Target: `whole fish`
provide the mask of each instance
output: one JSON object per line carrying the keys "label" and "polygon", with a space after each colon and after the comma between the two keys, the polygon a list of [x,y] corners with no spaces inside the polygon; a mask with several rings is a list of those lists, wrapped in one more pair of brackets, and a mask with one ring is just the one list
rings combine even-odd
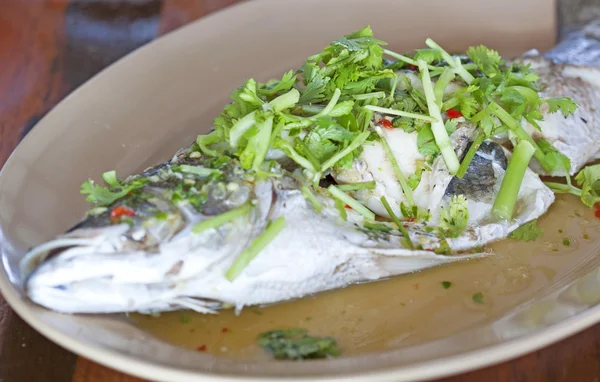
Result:
{"label": "whole fish", "polygon": [[[420,50],[412,58],[392,53],[401,69],[393,70],[383,62],[383,49],[368,27],[333,42],[321,53],[310,57],[302,69],[303,83],[290,71],[280,79],[261,84],[251,79],[232,93],[232,101],[216,119],[211,133],[199,137],[196,143],[176,153],[172,160],[120,181],[114,172],[104,173],[105,189],[88,180],[81,189],[95,205],[81,222],[66,233],[30,249],[21,262],[23,292],[33,301],[52,310],[69,313],[152,312],[187,308],[210,314],[221,308],[273,303],[366,281],[370,281],[491,254],[480,246],[507,237],[512,231],[544,214],[554,201],[554,192],[543,183],[529,159],[537,152],[531,143],[527,153],[502,146],[505,141],[490,139],[490,134],[504,127],[500,124],[468,120],[495,101],[468,84],[476,78],[492,81],[485,72],[494,71],[495,81],[506,76],[512,87],[536,100],[527,106],[541,110],[512,110],[516,118],[540,114],[541,132],[529,130],[528,140],[540,136],[570,159],[573,172],[595,156],[600,148],[592,135],[598,127],[595,105],[597,94],[590,81],[567,76],[563,66],[539,64],[542,87],[539,93],[568,109],[575,105],[567,96],[572,95],[582,107],[560,114],[544,108],[549,102],[538,97],[531,71],[503,67],[496,52],[481,46],[470,52],[474,62],[461,64],[429,40],[430,50]],[[499,216],[496,204],[499,199],[510,216]],[[466,118],[445,103],[471,111]],[[492,87],[505,99],[502,82]],[[496,113],[512,109],[509,104],[494,109]],[[466,171],[458,177],[458,163]],[[542,60],[528,56],[522,60]]]}
{"label": "whole fish", "polygon": [[[195,158],[196,154],[182,151],[172,161],[147,171],[134,179],[150,179],[149,183],[135,193],[120,200],[116,204],[136,210],[130,221],[112,225],[110,215],[115,206],[88,217],[67,233],[33,249],[21,260],[25,293],[34,302],[60,312],[73,313],[148,312],[187,308],[206,313],[231,305],[239,309],[246,305],[265,304],[292,299],[358,282],[380,279],[455,261],[484,256],[485,252],[465,254],[439,254],[441,240],[421,223],[406,223],[410,237],[421,249],[409,249],[395,225],[384,222],[370,223],[352,209],[346,209],[347,219],[343,219],[332,197],[316,193],[320,212],[303,196],[300,183],[285,170],[282,177],[257,180],[248,175],[234,159],[219,169],[222,176],[208,180],[191,173],[182,173],[175,170],[182,164],[199,168],[213,167],[209,159]],[[449,247],[455,250],[472,248],[505,236],[511,230],[543,213],[553,201],[553,195],[533,172],[529,172],[520,197],[523,206],[512,221],[470,225],[461,237],[446,240]],[[226,272],[242,251],[264,231],[269,221],[274,221],[285,216],[285,227],[249,264],[234,281],[228,281]],[[248,204],[253,205],[249,212],[221,226],[194,233],[194,226],[213,215],[232,210]],[[189,198],[173,203],[173,191],[193,193],[195,187],[206,190],[205,198],[210,201],[197,210]],[[478,166],[489,167],[489,161],[474,162],[472,171],[478,171]]]}

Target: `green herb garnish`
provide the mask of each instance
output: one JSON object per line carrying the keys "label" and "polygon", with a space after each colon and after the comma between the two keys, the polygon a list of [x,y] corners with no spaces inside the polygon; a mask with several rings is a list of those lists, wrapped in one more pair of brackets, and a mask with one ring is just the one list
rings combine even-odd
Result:
{"label": "green herb garnish", "polygon": [[534,241],[538,238],[543,236],[544,232],[537,224],[537,220],[533,220],[529,222],[522,225],[510,233],[509,237],[515,240],[526,241]]}
{"label": "green herb garnish", "polygon": [[484,302],[484,297],[483,293],[479,292],[472,295],[472,301],[475,303],[479,304],[483,304]]}
{"label": "green herb garnish", "polygon": [[337,356],[341,353],[337,346],[335,339],[328,337],[317,337],[308,335],[307,330],[294,328],[293,329],[275,330],[263,333],[258,338],[258,344],[266,350],[273,354],[276,359],[283,359],[296,360],[326,358],[332,356]]}

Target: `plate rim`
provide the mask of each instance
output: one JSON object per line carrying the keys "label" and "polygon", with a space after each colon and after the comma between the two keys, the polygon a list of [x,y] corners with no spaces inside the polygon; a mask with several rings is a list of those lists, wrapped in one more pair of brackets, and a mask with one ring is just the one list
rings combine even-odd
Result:
{"label": "plate rim", "polygon": [[[376,379],[382,381],[391,381],[428,380],[455,375],[508,361],[562,340],[600,322],[600,306],[591,307],[557,323],[538,329],[527,335],[482,348],[464,352],[458,355],[417,362],[408,365],[392,366],[361,372],[354,372],[332,376],[288,376],[284,377],[268,376],[251,376],[216,374],[206,371],[186,369],[154,363],[131,354],[121,353],[102,347],[77,340],[46,323],[30,311],[30,307],[14,286],[5,268],[1,266],[0,279],[0,290],[4,298],[14,312],[29,325],[46,338],[78,356],[84,357],[105,366],[133,376],[162,380],[194,381],[200,378],[207,381],[256,381],[273,380],[322,381],[340,379],[366,381]],[[55,112],[56,108],[77,96],[82,88],[92,86],[103,73],[110,70],[120,62],[140,53],[158,44],[164,44],[174,36],[184,33],[189,28],[233,10],[253,6],[259,3],[268,3],[272,0],[252,0],[227,6],[164,34],[129,52],[98,72],[64,97],[61,101],[37,122],[11,153],[0,171],[0,177],[20,146],[37,132],[36,128]],[[4,246],[4,240],[0,240],[0,248]]]}

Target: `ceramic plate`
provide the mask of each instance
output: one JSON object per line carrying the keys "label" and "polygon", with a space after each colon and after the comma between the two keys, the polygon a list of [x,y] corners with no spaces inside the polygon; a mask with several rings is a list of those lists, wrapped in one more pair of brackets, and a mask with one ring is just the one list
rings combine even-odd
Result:
{"label": "ceramic plate", "polygon": [[18,314],[38,331],[67,349],[112,368],[154,380],[221,380],[287,378],[312,380],[344,377],[367,381],[400,381],[441,377],[509,359],[550,344],[600,321],[599,272],[596,268],[595,243],[579,247],[580,255],[560,277],[540,284],[536,295],[501,313],[449,335],[406,346],[310,363],[235,360],[188,350],[163,341],[137,328],[121,316],[64,315],[45,310],[21,298],[17,262],[27,248],[50,238],[77,222],[87,207],[78,186],[89,177],[97,179],[103,171],[114,169],[123,177],[170,158],[175,151],[209,129],[210,123],[227,101],[228,93],[250,76],[262,81],[302,64],[303,60],[340,36],[370,23],[378,38],[388,41],[393,50],[404,51],[422,46],[426,37],[431,37],[449,50],[458,51],[474,44],[484,43],[511,57],[534,47],[543,51],[555,44],[555,18],[553,1],[530,0],[525,7],[519,0],[488,2],[458,0],[432,1],[354,0],[252,1],[206,17],[151,43],[109,67],[73,93],[45,117],[19,145],[0,174],[0,223],[2,239],[2,265],[0,287],[3,295]]}

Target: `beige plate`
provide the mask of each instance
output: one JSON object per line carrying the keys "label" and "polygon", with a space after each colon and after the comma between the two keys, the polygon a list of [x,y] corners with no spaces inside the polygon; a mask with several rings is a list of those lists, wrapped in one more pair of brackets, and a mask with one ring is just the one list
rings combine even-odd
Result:
{"label": "beige plate", "polygon": [[[3,296],[23,319],[53,341],[77,353],[108,366],[146,378],[178,381],[277,378],[325,379],[343,376],[356,380],[419,380],[453,374],[515,357],[551,343],[600,321],[598,286],[599,274],[592,259],[573,271],[570,276],[546,286],[538,297],[495,320],[445,338],[386,352],[310,363],[256,362],[229,360],[168,345],[115,316],[68,316],[41,309],[20,296],[17,262],[27,248],[67,229],[81,217],[86,205],[78,191],[80,183],[89,177],[97,179],[103,170],[116,169],[119,175],[130,174],[169,158],[176,150],[192,141],[198,133],[206,132],[212,118],[224,105],[231,90],[250,76],[263,80],[300,65],[305,57],[320,50],[333,39],[370,23],[378,37],[389,42],[392,50],[403,51],[421,46],[428,36],[454,51],[464,49],[469,45],[483,43],[500,50],[505,55],[516,55],[533,47],[544,51],[554,45],[555,27],[554,2],[543,0],[517,0],[491,1],[443,0],[409,1],[377,0],[311,1],[255,0],[200,20],[146,46],[113,65],[73,93],[43,119],[23,141],[6,164],[0,177],[0,223],[2,239],[2,266],[0,285]],[[524,324],[522,319],[529,309],[544,302],[545,312],[532,324]]]}

